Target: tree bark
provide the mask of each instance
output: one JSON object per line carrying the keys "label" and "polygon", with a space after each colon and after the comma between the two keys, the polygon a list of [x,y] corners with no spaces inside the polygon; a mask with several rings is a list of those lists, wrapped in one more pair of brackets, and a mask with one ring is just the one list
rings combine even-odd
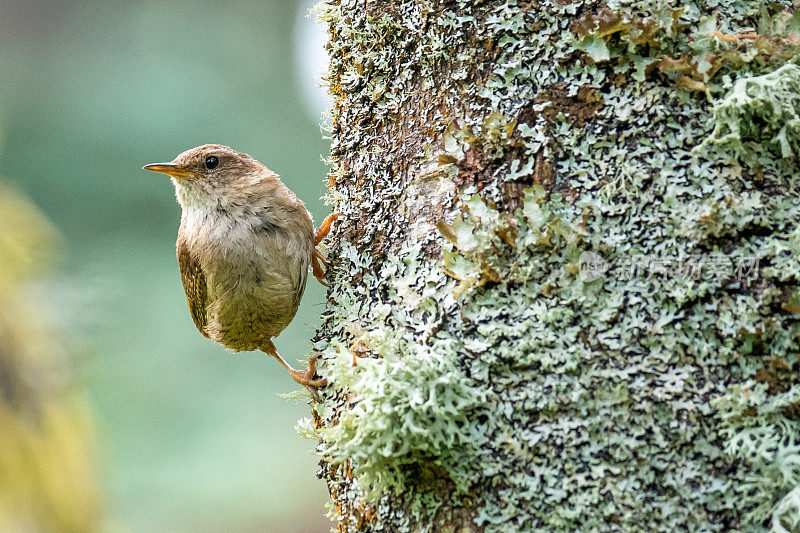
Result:
{"label": "tree bark", "polygon": [[321,473],[330,488],[333,518],[341,531],[708,530],[800,530],[800,202],[797,195],[800,128],[800,67],[795,66],[800,38],[791,2],[618,0],[614,1],[339,1],[320,4],[316,10],[330,28],[330,89],[334,97],[329,200],[348,217],[330,241],[329,298],[315,347],[322,355],[320,373],[330,380],[322,403],[301,428],[320,443]]}

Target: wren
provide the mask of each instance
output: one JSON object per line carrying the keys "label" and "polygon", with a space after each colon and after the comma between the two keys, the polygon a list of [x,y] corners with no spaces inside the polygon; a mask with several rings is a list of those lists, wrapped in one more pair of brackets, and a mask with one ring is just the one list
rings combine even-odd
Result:
{"label": "wren", "polygon": [[143,169],[164,173],[171,177],[182,212],[177,241],[178,264],[191,316],[198,330],[206,337],[233,351],[260,350],[276,358],[288,371],[294,380],[309,389],[314,399],[319,400],[317,389],[326,385],[326,380],[314,377],[316,356],[310,359],[308,370],[295,370],[279,355],[272,339],[280,334],[294,318],[305,289],[309,266],[317,279],[324,284],[324,258],[315,247],[330,231],[331,224],[342,214],[336,213],[328,216],[316,232],[310,214],[301,200],[283,184],[278,175],[250,156],[222,145],[208,144],[185,151],[169,162],[145,165]]}

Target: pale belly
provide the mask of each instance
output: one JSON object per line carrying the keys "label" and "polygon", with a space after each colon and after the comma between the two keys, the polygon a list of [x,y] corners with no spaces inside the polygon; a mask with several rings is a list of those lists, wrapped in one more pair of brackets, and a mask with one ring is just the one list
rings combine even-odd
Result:
{"label": "pale belly", "polygon": [[213,340],[234,351],[263,349],[270,339],[285,329],[294,317],[304,290],[313,251],[313,228],[308,217],[307,224],[276,225],[263,216],[241,213],[236,216],[224,216],[217,212],[214,219],[189,210],[182,221],[182,231],[191,236],[189,244],[202,269],[207,287],[205,302],[206,316],[204,331]]}
{"label": "pale belly", "polygon": [[272,261],[262,255],[250,260],[242,260],[231,262],[217,260],[215,265],[209,268],[207,279],[208,289],[207,322],[206,331],[213,340],[235,351],[243,351],[261,349],[269,339],[276,336],[286,328],[295,316],[304,290],[310,258],[305,257],[301,254],[288,254],[275,251],[272,255]]}

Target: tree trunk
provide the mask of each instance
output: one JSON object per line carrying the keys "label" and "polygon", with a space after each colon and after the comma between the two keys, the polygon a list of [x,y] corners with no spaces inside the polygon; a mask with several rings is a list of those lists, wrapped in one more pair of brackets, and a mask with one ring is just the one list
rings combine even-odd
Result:
{"label": "tree trunk", "polygon": [[332,494],[332,516],[341,531],[704,530],[800,530],[800,216],[798,165],[800,138],[800,68],[795,65],[800,37],[791,2],[622,0],[600,1],[340,1],[321,4],[317,10],[330,27],[330,89],[334,96],[329,200],[348,217],[329,242],[331,290],[315,349],[323,354],[320,373],[330,380],[322,404],[302,429],[320,442],[321,472]]}

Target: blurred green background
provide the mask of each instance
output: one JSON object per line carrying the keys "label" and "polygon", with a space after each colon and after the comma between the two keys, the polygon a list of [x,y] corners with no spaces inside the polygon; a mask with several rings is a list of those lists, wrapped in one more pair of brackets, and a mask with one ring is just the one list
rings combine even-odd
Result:
{"label": "blurred green background", "polygon": [[[303,17],[309,5],[283,1],[226,4],[121,2],[12,2],[0,1],[0,179],[26,194],[52,222],[62,237],[60,259],[41,296],[69,328],[74,374],[93,411],[99,451],[97,467],[106,531],[328,531],[325,485],[315,477],[317,459],[312,454],[313,443],[301,439],[292,429],[297,419],[308,415],[308,408],[277,396],[298,388],[277,363],[261,353],[229,354],[197,333],[187,310],[173,251],[180,213],[169,178],[141,170],[142,164],[168,160],[187,148],[206,143],[221,143],[249,153],[280,174],[286,184],[302,198],[318,223],[329,212],[320,199],[326,169],[319,156],[328,152],[306,79],[297,70],[312,63],[297,50],[318,45]],[[275,343],[286,359],[292,362],[307,355],[325,291],[312,278],[296,319]]]}

